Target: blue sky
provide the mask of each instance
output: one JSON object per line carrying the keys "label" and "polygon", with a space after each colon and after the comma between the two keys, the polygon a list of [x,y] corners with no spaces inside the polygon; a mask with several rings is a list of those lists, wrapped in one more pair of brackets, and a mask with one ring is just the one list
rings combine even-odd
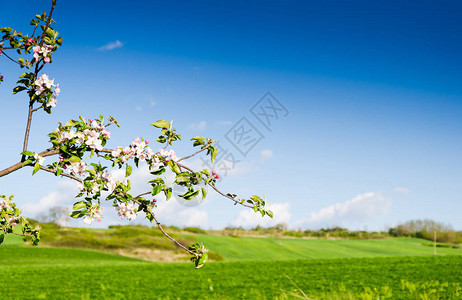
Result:
{"label": "blue sky", "polygon": [[[224,190],[238,192],[243,196],[265,194],[277,214],[274,221],[256,219],[247,211],[211,194],[205,203],[187,210],[174,202],[159,207],[159,219],[166,223],[218,228],[230,225],[254,226],[286,222],[293,228],[314,228],[337,225],[352,228],[380,230],[410,219],[428,218],[451,224],[457,229],[462,229],[462,220],[459,215],[462,208],[462,76],[460,2],[403,1],[296,1],[170,2],[138,1],[79,1],[78,5],[68,1],[59,1],[55,12],[56,28],[64,38],[64,46],[54,55],[54,63],[43,70],[59,83],[62,91],[53,115],[38,114],[34,117],[30,148],[38,151],[47,146],[46,133],[51,132],[58,122],[82,115],[92,117],[102,114],[115,116],[123,126],[112,131],[112,146],[125,145],[138,135],[154,141],[157,133],[149,124],[156,119],[175,120],[176,129],[186,137],[201,135],[215,138],[241,162],[219,184]],[[46,174],[32,176],[27,168],[0,180],[1,194],[15,194],[18,202],[31,217],[53,205],[71,206],[73,185]],[[11,90],[20,71],[1,56],[0,71],[5,77],[5,83],[0,86],[1,116],[3,158],[0,168],[6,167],[17,159],[25,124],[26,100],[23,95],[12,97]],[[26,30],[29,19],[36,13],[49,8],[48,0],[3,3],[0,13],[1,25]],[[224,136],[242,117],[246,117],[265,137],[245,156],[241,155]],[[269,90],[290,113],[272,124],[270,133],[249,111]],[[107,206],[104,221],[100,226],[118,222],[116,215]],[[190,149],[186,139],[177,152],[187,154]],[[140,183],[145,176],[141,170],[137,175]],[[202,167],[197,159],[191,165]]]}

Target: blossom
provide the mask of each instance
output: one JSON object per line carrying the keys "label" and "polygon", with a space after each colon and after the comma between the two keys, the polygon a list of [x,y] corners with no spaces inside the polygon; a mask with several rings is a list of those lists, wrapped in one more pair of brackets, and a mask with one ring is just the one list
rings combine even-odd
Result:
{"label": "blossom", "polygon": [[[41,76],[36,79],[34,83],[35,85],[35,90],[36,88],[35,94],[39,96],[49,97],[49,98],[50,99],[45,102],[45,106],[49,108],[50,107],[55,107],[57,102],[56,94],[57,95],[58,95],[60,91],[58,85],[55,85],[54,80],[50,80],[48,76],[49,75],[43,74]],[[52,88],[54,91],[55,95],[52,95],[50,98],[48,92],[53,92]]]}
{"label": "blossom", "polygon": [[71,161],[69,165],[62,166],[65,168],[68,168],[70,173],[72,173],[75,175],[79,175],[81,176],[85,175],[85,171],[87,170],[87,165],[82,161],[76,161],[78,162]]}
{"label": "blossom", "polygon": [[10,209],[11,208],[9,204],[9,202],[8,202],[4,199],[0,199],[0,207],[7,209]]}
{"label": "blossom", "polygon": [[111,153],[112,157],[116,158],[119,157],[122,151],[122,148],[118,147],[117,150],[112,151]]}
{"label": "blossom", "polygon": [[88,210],[88,211],[87,215],[83,218],[83,222],[88,225],[91,225],[95,220],[99,222],[102,220],[102,209],[99,204],[92,204],[92,205]]}
{"label": "blossom", "polygon": [[132,203],[128,203],[121,202],[123,203],[118,204],[116,208],[116,209],[118,212],[119,217],[123,220],[125,216],[129,220],[133,220],[137,217],[136,212],[136,208],[134,204]]}
{"label": "blossom", "polygon": [[175,151],[173,149],[168,151],[162,148],[158,152],[160,155],[164,156],[165,160],[167,161],[174,160],[172,161],[177,161],[179,159],[176,155]]}
{"label": "blossom", "polygon": [[34,156],[35,160],[40,164],[38,165],[43,165],[43,163],[45,159],[45,158],[41,156],[36,153],[34,153]]}
{"label": "blossom", "polygon": [[106,171],[102,173],[102,176],[101,176],[104,181],[106,181],[109,192],[112,192],[116,187],[118,183],[116,179],[112,177],[112,174]]}
{"label": "blossom", "polygon": [[50,99],[45,105],[47,107],[55,107],[57,103],[57,99],[56,96],[53,95]]}
{"label": "blossom", "polygon": [[[38,45],[32,48],[34,53],[33,52],[33,56],[35,59],[36,63],[39,61],[40,57],[43,57],[45,63],[49,63],[51,60],[49,56],[48,55],[51,51],[53,48],[53,46],[49,45],[40,46]],[[31,40],[32,39],[29,39],[29,43]]]}
{"label": "blossom", "polygon": [[100,151],[103,149],[102,142],[103,141],[95,137],[90,136],[85,142],[85,144],[89,146],[91,148]]}

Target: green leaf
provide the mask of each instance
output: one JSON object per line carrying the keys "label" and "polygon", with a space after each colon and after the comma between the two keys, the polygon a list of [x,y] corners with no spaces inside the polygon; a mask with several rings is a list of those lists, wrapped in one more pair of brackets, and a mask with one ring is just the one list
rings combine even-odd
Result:
{"label": "green leaf", "polygon": [[13,89],[13,94],[15,94],[22,91],[27,89],[27,88],[22,86],[18,86]]}
{"label": "green leaf", "polygon": [[165,167],[161,166],[159,169],[151,172],[150,173],[154,175],[160,175],[166,171]]}
{"label": "green leaf", "polygon": [[166,142],[166,138],[163,136],[159,136],[157,139],[158,142],[161,143],[165,143]]}
{"label": "green leaf", "polygon": [[170,160],[168,163],[169,166],[171,170],[177,174],[181,173],[181,172],[178,166],[174,161]]}
{"label": "green leaf", "polygon": [[180,197],[184,198],[184,199],[189,201],[190,200],[197,196],[199,194],[199,190],[187,190],[189,191],[184,194],[178,196],[180,196]]}
{"label": "green leaf", "polygon": [[164,120],[159,120],[157,121],[152,123],[151,125],[158,128],[169,128],[170,124],[168,121]]}
{"label": "green leaf", "polygon": [[81,211],[73,211],[70,215],[70,217],[75,218],[79,218],[86,214],[87,212],[87,210],[85,209]]}
{"label": "green leaf", "polygon": [[178,174],[175,181],[178,183],[183,183],[188,182],[190,181],[190,177],[189,176],[185,176],[180,174],[179,176]]}
{"label": "green leaf", "polygon": [[1,231],[0,234],[0,244],[2,244],[4,240],[4,237],[5,235],[3,231]]}
{"label": "green leaf", "polygon": [[37,161],[34,166],[32,175],[33,175],[39,171],[41,166],[40,165]]}
{"label": "green leaf", "polygon": [[172,188],[166,188],[168,189],[164,189],[165,197],[166,195],[166,200],[169,200],[171,198],[172,192]]}
{"label": "green leaf", "polygon": [[34,155],[34,152],[28,151],[24,151],[20,153],[23,155],[32,156]]}
{"label": "green leaf", "polygon": [[78,201],[80,202],[76,202],[73,207],[74,212],[75,211],[86,207],[86,203],[83,201]]}
{"label": "green leaf", "polygon": [[126,177],[130,176],[132,171],[132,167],[131,166],[127,164],[126,169],[125,177]]}
{"label": "green leaf", "polygon": [[69,161],[73,162],[77,162],[81,161],[81,158],[76,156],[71,156],[69,159]]}
{"label": "green leaf", "polygon": [[207,193],[206,189],[202,187],[201,189],[202,193],[202,199],[206,199],[205,198],[207,194]]}
{"label": "green leaf", "polygon": [[160,193],[161,192],[163,187],[160,185],[154,185],[152,191],[152,195],[154,196]]}
{"label": "green leaf", "polygon": [[273,212],[269,210],[266,210],[266,214],[271,218],[273,218]]}
{"label": "green leaf", "polygon": [[24,163],[23,161],[23,166],[25,166],[30,164],[34,161],[30,159],[28,161],[27,159]]}
{"label": "green leaf", "polygon": [[217,153],[217,149],[214,147],[213,146],[209,147],[209,148],[211,152],[211,162],[213,163],[215,160]]}
{"label": "green leaf", "polygon": [[64,126],[67,127],[72,127],[78,124],[80,122],[75,120],[74,120],[70,120],[66,122]]}
{"label": "green leaf", "polygon": [[259,196],[255,195],[251,196],[250,199],[251,199],[256,203],[260,204],[264,202],[263,201]]}

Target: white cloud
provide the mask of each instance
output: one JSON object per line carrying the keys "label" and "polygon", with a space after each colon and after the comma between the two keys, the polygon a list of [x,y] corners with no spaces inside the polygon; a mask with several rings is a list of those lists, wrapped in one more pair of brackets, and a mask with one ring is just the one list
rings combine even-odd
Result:
{"label": "white cloud", "polygon": [[384,197],[380,192],[370,192],[368,193],[360,194],[348,201],[331,205],[321,209],[317,212],[313,213],[306,219],[296,222],[296,226],[324,227],[341,226],[345,226],[372,219],[378,216],[387,214],[392,204],[392,199]]}
{"label": "white cloud", "polygon": [[124,44],[118,40],[114,41],[116,42],[111,42],[104,45],[99,48],[98,47],[98,51],[107,51],[114,50],[114,49],[123,47]]}
{"label": "white cloud", "polygon": [[189,125],[189,129],[194,130],[201,131],[205,129],[207,124],[206,121],[201,121],[198,123],[193,123]]}
{"label": "white cloud", "polygon": [[150,106],[153,107],[158,103],[154,101],[152,97],[150,100]]}
{"label": "white cloud", "polygon": [[263,162],[268,159],[272,157],[273,157],[273,151],[271,150],[262,150],[260,153],[259,161],[262,162]]}
{"label": "white cloud", "polygon": [[142,109],[142,107],[140,106],[136,106],[135,109],[137,111],[141,111]]}
{"label": "white cloud", "polygon": [[410,193],[411,191],[409,189],[402,187],[398,187],[394,189],[393,192],[398,194],[402,194],[405,195]]}
{"label": "white cloud", "polygon": [[22,208],[25,216],[35,216],[41,213],[45,213],[53,207],[58,206],[62,206],[68,208],[72,207],[73,203],[77,201],[75,197],[78,193],[77,183],[73,181],[62,181],[58,183],[56,190],[43,197],[37,202],[24,204]]}
{"label": "white cloud", "polygon": [[289,209],[291,204],[287,203],[277,203],[269,205],[268,209],[272,211],[274,216],[271,218],[267,216],[262,217],[260,213],[256,213],[251,209],[246,209],[241,211],[232,223],[233,226],[238,227],[242,226],[244,228],[253,228],[258,225],[264,227],[269,227],[285,223],[286,225],[290,221],[291,215]]}

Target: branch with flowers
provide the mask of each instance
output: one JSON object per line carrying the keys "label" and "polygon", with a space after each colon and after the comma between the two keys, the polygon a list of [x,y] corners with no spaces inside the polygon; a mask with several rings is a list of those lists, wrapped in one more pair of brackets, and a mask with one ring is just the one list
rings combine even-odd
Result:
{"label": "branch with flowers", "polygon": [[[120,124],[111,115],[106,122],[102,115],[92,120],[82,117],[59,124],[55,130],[48,134],[51,145],[48,149],[37,152],[29,150],[28,143],[33,114],[43,110],[50,115],[56,106],[60,90],[57,83],[42,71],[45,66],[53,62],[53,55],[62,45],[62,37],[51,27],[53,11],[56,5],[56,0],[52,0],[52,6],[48,15],[44,12],[30,21],[33,31],[30,36],[6,27],[0,28],[0,55],[28,70],[20,76],[13,93],[27,92],[29,102],[23,148],[18,162],[0,171],[0,178],[26,167],[32,167],[32,174],[42,171],[77,181],[80,190],[70,216],[74,218],[81,218],[86,225],[101,221],[103,215],[101,201],[111,201],[120,219],[135,220],[140,212],[152,223],[156,225],[162,233],[180,248],[190,253],[191,257],[197,268],[201,267],[207,259],[207,250],[201,242],[187,247],[178,242],[165,231],[156,215],[157,200],[153,197],[163,194],[167,200],[171,199],[174,184],[183,187],[186,191],[178,196],[188,201],[198,197],[206,198],[207,194],[205,186],[209,186],[219,194],[231,200],[236,204],[251,208],[258,213],[272,217],[272,212],[266,209],[266,201],[255,195],[245,199],[238,198],[235,194],[225,193],[218,189],[216,183],[219,176],[216,172],[206,169],[195,171],[186,165],[185,161],[200,154],[205,154],[214,162],[217,152],[214,140],[197,136],[192,138],[193,147],[199,147],[194,153],[180,158],[172,148],[173,143],[181,140],[181,135],[177,133],[172,123],[165,120],[159,120],[150,124],[161,131],[156,141],[162,144],[157,152],[149,146],[149,141],[140,137],[134,139],[130,145],[124,147],[106,148],[111,137],[110,126]],[[0,244],[6,234],[11,233],[31,237],[34,245],[38,244],[40,237],[40,226],[32,228],[27,219],[21,216],[21,212],[12,201],[13,196],[0,195]],[[134,167],[138,168],[142,164],[146,164],[152,177],[149,191],[136,195],[131,194],[130,176]],[[118,180],[112,175],[111,170],[124,168],[126,178]],[[168,171],[176,177],[172,184],[168,184],[161,175]],[[44,163],[50,156],[54,161],[46,165]],[[19,224],[22,234],[15,229]],[[5,79],[0,75],[0,83]]]}

